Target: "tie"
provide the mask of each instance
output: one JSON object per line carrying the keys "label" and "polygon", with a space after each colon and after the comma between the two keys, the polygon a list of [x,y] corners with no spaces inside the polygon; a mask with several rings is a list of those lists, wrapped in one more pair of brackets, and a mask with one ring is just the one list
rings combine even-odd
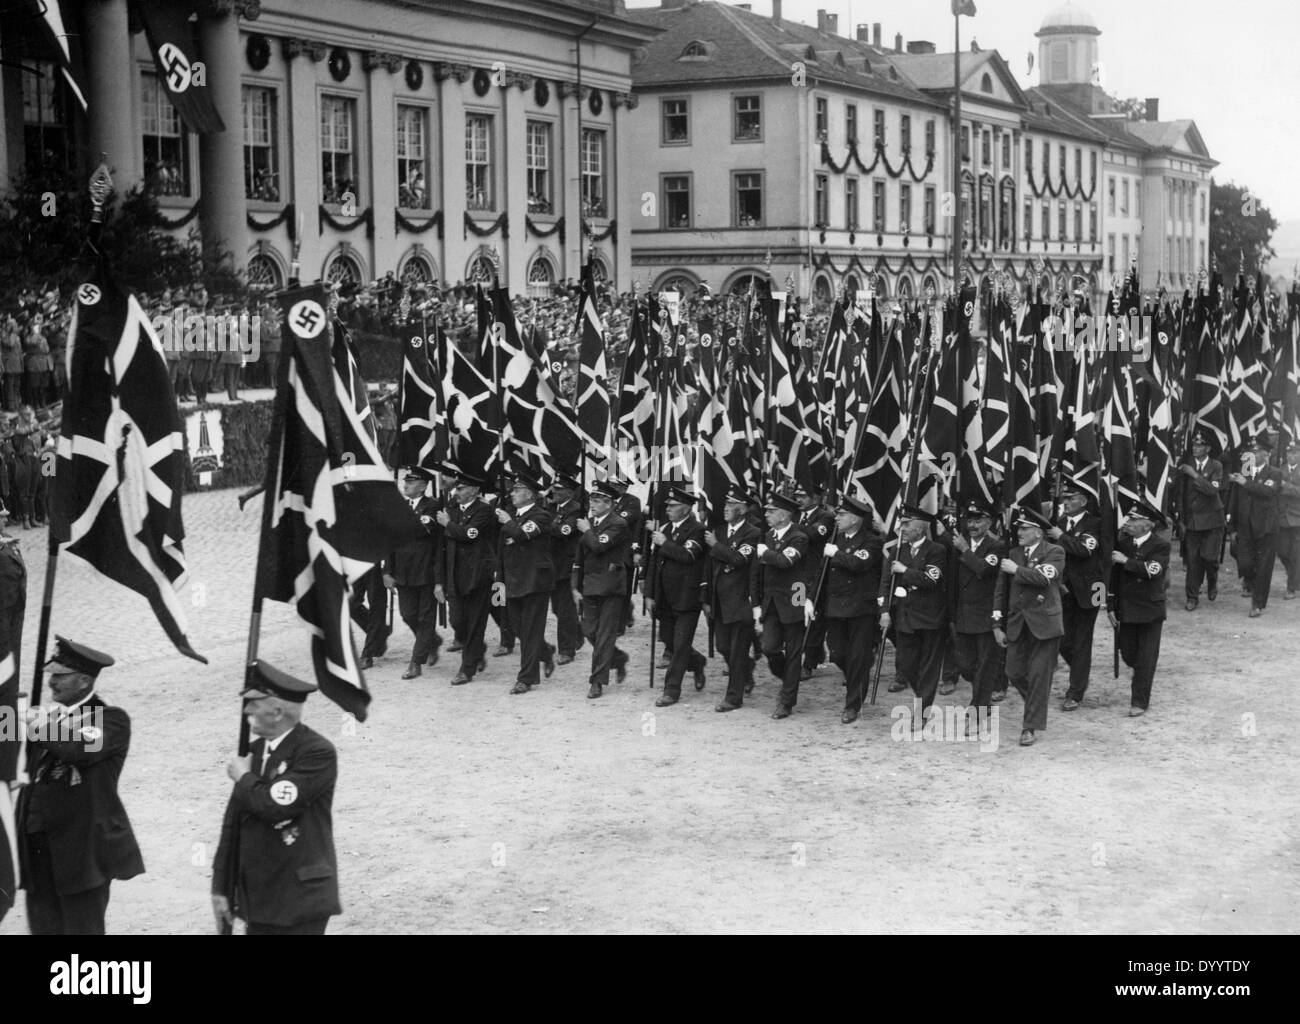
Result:
{"label": "tie", "polygon": [[271,756],[273,752],[269,746],[269,744],[264,744],[262,755],[262,762],[260,774],[265,777],[267,767]]}

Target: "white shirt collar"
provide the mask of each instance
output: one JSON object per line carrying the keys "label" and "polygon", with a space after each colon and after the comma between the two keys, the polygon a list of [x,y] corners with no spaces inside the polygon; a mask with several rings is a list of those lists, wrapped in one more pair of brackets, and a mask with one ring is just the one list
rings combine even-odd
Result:
{"label": "white shirt collar", "polygon": [[297,723],[292,727],[273,739],[265,739],[264,759],[270,755],[293,730],[297,727]]}
{"label": "white shirt collar", "polygon": [[80,700],[73,704],[69,705],[59,705],[65,715],[70,714],[92,699],[96,695],[93,685],[91,690]]}
{"label": "white shirt collar", "polygon": [[1025,555],[1027,559],[1032,556],[1033,553],[1042,541],[1039,541],[1025,548]]}
{"label": "white shirt collar", "polygon": [[783,539],[793,524],[785,524],[787,525],[779,529],[773,529],[773,536],[778,540]]}
{"label": "white shirt collar", "polygon": [[1135,548],[1140,548],[1147,540],[1151,535],[1153,531],[1149,531],[1141,535],[1133,535],[1131,538]]}
{"label": "white shirt collar", "polygon": [[514,514],[516,518],[521,518],[529,512],[534,507],[535,503],[530,503],[529,505],[515,509]]}

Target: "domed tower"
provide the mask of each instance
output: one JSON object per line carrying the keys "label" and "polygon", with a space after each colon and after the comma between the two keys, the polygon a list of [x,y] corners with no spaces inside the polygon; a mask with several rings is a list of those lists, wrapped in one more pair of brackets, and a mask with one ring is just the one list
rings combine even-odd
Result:
{"label": "domed tower", "polygon": [[1091,15],[1076,0],[1068,0],[1047,14],[1036,36],[1040,41],[1039,54],[1040,85],[1076,85],[1099,84],[1094,82],[1094,70],[1098,64],[1098,38],[1101,33]]}

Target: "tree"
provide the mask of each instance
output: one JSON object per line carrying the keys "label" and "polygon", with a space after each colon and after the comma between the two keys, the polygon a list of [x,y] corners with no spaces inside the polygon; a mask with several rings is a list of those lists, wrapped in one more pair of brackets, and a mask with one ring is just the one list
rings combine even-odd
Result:
{"label": "tree", "polygon": [[1211,179],[1211,214],[1209,238],[1209,250],[1217,260],[1217,267],[1225,282],[1230,282],[1240,271],[1253,276],[1276,254],[1269,242],[1278,225],[1272,214],[1246,186],[1238,186],[1231,182],[1221,185]]}

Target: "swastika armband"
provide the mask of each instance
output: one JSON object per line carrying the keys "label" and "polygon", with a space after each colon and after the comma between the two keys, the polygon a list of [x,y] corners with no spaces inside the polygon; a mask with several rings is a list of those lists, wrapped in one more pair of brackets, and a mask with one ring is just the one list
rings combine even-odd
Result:
{"label": "swastika armband", "polygon": [[1161,565],[1159,561],[1153,560],[1144,565],[1150,578],[1160,575],[1161,570]]}
{"label": "swastika armband", "polygon": [[743,556],[748,557],[753,553],[754,549],[752,545],[746,544],[742,544],[739,549],[739,553]]}
{"label": "swastika armband", "polygon": [[699,543],[693,539],[686,541],[684,547],[689,551],[693,553],[700,549]]}
{"label": "swastika armband", "polygon": [[999,559],[995,553],[989,553],[984,560],[989,566],[995,566],[999,564]]}
{"label": "swastika armband", "polygon": [[473,540],[477,539],[479,535],[479,530],[475,527],[469,527],[466,532],[468,539]]}
{"label": "swastika armband", "polygon": [[1093,536],[1084,534],[1080,538],[1085,548],[1090,552],[1094,552],[1098,546],[1098,542]]}
{"label": "swastika armband", "polygon": [[863,549],[859,549],[854,552],[855,557],[864,560],[870,559],[870,550],[863,548]]}
{"label": "swastika armband", "polygon": [[572,533],[572,529],[571,525],[566,523],[562,525],[561,530],[561,534],[564,536],[568,536]]}
{"label": "swastika armband", "polygon": [[793,561],[800,559],[800,553],[797,548],[791,546],[783,549],[782,552],[783,556]]}
{"label": "swastika armband", "polygon": [[522,529],[525,534],[532,535],[538,531],[538,527],[536,523],[530,520],[523,524]]}
{"label": "swastika armband", "polygon": [[599,543],[603,544],[607,544],[609,541],[609,535],[606,533],[601,533],[598,538]]}
{"label": "swastika armband", "polygon": [[1055,579],[1057,575],[1057,571],[1054,565],[1048,564],[1042,564],[1036,567],[1045,578],[1050,581]]}
{"label": "swastika armband", "polygon": [[281,780],[274,783],[270,788],[270,796],[275,803],[282,806],[287,806],[293,803],[298,797],[298,790],[296,784],[288,780]]}
{"label": "swastika armband", "polygon": [[926,576],[933,581],[938,581],[941,577],[941,569],[937,566],[931,565],[927,565],[925,572]]}

